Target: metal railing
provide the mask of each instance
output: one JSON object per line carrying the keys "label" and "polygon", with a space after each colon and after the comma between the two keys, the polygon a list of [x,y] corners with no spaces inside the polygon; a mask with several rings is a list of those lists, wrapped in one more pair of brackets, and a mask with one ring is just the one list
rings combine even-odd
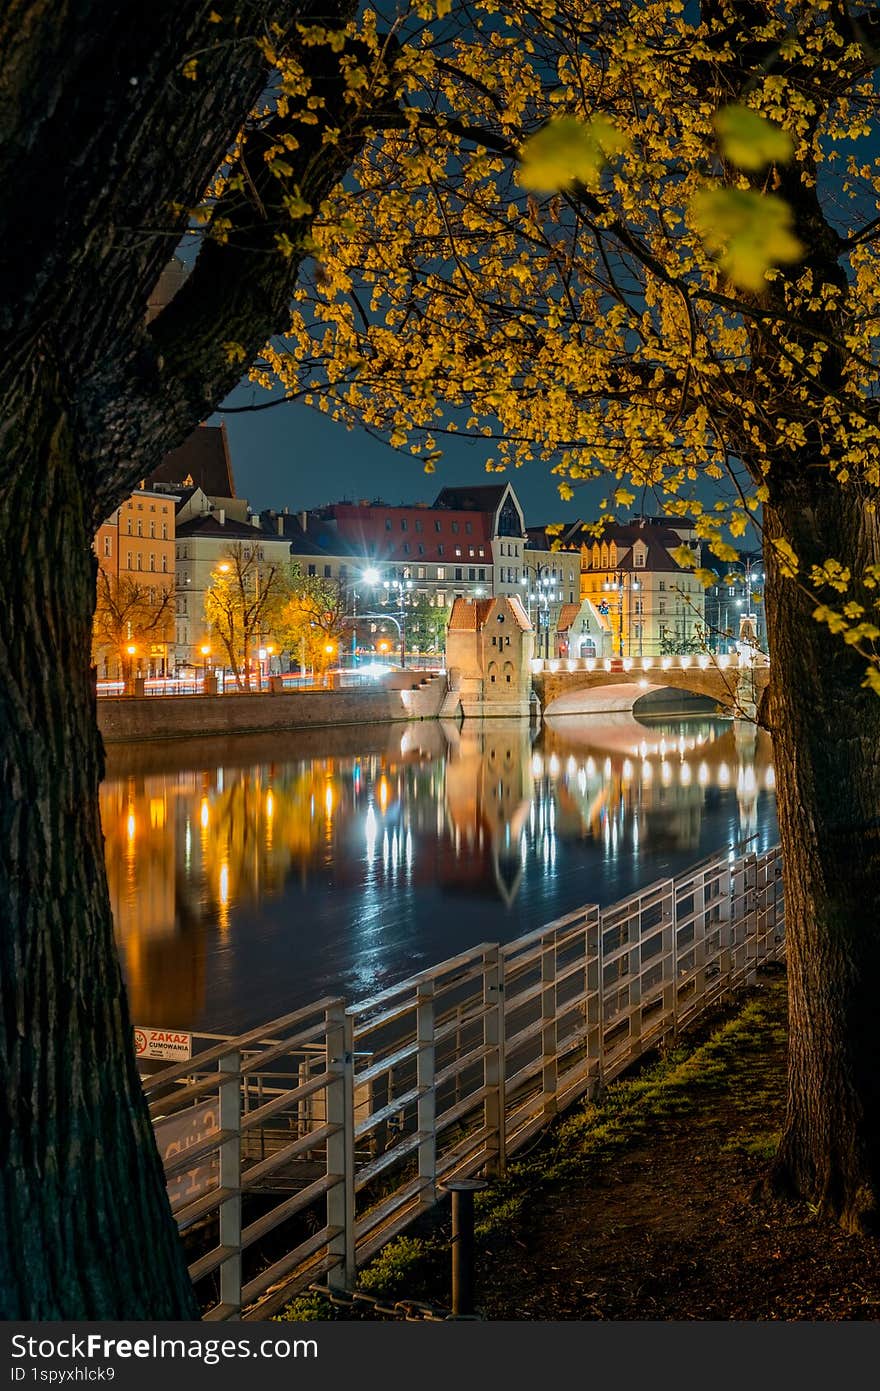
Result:
{"label": "metal railing", "polygon": [[567,1105],[607,1084],[647,1050],[691,1025],[697,1017],[752,979],[758,966],[783,954],[785,924],[779,848],[765,853],[716,857],[605,908],[589,904],[504,946],[487,942],[351,1007],[328,997],[238,1038],[218,1041],[194,1057],[150,1076],[144,1083],[166,1169],[172,1206],[190,1251],[190,1272],[210,1319],[269,1317],[308,1283],[326,1277],[331,1288],[351,1289],[358,1268],[438,1198],[440,1183],[477,1174],[502,1175],[511,1156]]}

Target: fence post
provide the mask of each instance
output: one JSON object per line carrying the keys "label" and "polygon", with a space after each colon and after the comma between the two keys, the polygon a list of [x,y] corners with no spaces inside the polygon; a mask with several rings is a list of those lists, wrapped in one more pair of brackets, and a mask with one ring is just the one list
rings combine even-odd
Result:
{"label": "fence post", "polygon": [[549,939],[545,939],[541,955],[541,970],[542,990],[541,995],[542,1017],[542,1073],[543,1115],[548,1118],[555,1114],[557,1109],[558,1066],[558,1035],[556,993],[556,932]]}
{"label": "fence post", "polygon": [[[219,1209],[219,1244],[234,1251],[220,1265],[220,1302],[236,1313],[240,1312],[242,1297],[241,1207],[241,1054],[236,1050],[219,1058],[219,1122],[221,1131],[232,1132],[219,1148],[219,1186],[231,1190],[231,1195],[222,1202]],[[228,1080],[223,1080],[223,1074],[228,1074]]]}
{"label": "fence post", "polygon": [[503,959],[499,945],[495,945],[487,949],[484,961],[483,1003],[485,1008],[483,1034],[484,1046],[490,1050],[484,1060],[484,1084],[487,1089],[484,1111],[485,1125],[495,1138],[487,1141],[487,1171],[500,1177],[504,1175],[506,1164],[506,1100],[505,1095],[506,1067]]}
{"label": "fence post", "polygon": [[421,1138],[418,1147],[418,1175],[424,1186],[420,1190],[419,1201],[421,1206],[428,1207],[436,1201],[436,1150],[435,1037],[434,980],[420,982],[417,991],[416,1025],[417,1029],[417,1127]]}
{"label": "fence post", "polygon": [[327,1138],[327,1175],[338,1180],[327,1192],[327,1225],[338,1230],[329,1240],[328,1253],[339,1258],[328,1274],[328,1284],[333,1288],[348,1290],[353,1289],[356,1273],[355,1243],[354,1134],[354,1070],[353,1019],[345,1010],[344,1002],[340,1001],[327,1008],[326,1042],[327,1048],[327,1071],[333,1074],[333,1080],[327,1084],[327,1123],[338,1128]]}

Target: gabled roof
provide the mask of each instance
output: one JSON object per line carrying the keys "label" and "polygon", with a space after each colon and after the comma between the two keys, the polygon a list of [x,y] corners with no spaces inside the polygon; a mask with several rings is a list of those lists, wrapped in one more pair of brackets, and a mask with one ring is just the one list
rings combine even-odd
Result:
{"label": "gabled roof", "polygon": [[448,626],[449,630],[460,632],[477,632],[484,628],[494,612],[499,609],[507,610],[515,623],[522,631],[531,631],[531,624],[518,596],[499,596],[494,598],[475,600],[459,597],[454,600]]}
{"label": "gabled roof", "polygon": [[581,603],[564,603],[560,608],[556,626],[559,633],[567,632],[575,621],[582,607]]}
{"label": "gabled roof", "polygon": [[228,518],[221,522],[219,512],[215,511],[197,516],[179,525],[176,529],[176,538],[199,537],[214,537],[235,542],[253,541],[266,542],[274,541],[283,543],[285,539],[257,527]]}
{"label": "gabled roof", "polygon": [[200,425],[178,448],[167,453],[161,463],[148,477],[147,482],[187,486],[200,486],[207,496],[224,497],[236,497],[225,425],[215,426]]}
{"label": "gabled roof", "polygon": [[434,507],[460,511],[494,512],[500,504],[508,485],[506,483],[499,485],[483,485],[475,487],[447,487],[442,489],[435,500]]}

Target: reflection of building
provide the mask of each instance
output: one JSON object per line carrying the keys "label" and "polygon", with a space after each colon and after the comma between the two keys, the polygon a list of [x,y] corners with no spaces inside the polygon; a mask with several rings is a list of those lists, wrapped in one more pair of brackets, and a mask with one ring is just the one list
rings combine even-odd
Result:
{"label": "reflection of building", "polygon": [[160,776],[109,781],[101,787],[101,814],[109,889],[116,936],[122,956],[133,1021],[154,1026],[189,1027],[203,1009],[205,990],[205,926],[189,899],[178,859],[178,821],[181,801],[175,779]]}
{"label": "reflection of building", "polygon": [[524,723],[466,721],[449,752],[446,771],[446,807],[453,838],[442,864],[441,879],[445,887],[477,889],[493,886],[508,907],[515,898],[523,872],[522,836],[529,817],[532,792],[529,734]]}

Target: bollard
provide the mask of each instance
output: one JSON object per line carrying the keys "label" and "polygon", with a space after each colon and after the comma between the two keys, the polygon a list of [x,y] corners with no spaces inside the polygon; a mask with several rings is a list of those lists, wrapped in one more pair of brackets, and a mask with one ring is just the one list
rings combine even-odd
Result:
{"label": "bollard", "polygon": [[474,1193],[483,1190],[488,1186],[486,1180],[474,1179],[450,1180],[441,1187],[451,1194],[452,1208],[452,1311],[455,1318],[474,1318],[474,1272],[475,1252],[474,1229]]}

